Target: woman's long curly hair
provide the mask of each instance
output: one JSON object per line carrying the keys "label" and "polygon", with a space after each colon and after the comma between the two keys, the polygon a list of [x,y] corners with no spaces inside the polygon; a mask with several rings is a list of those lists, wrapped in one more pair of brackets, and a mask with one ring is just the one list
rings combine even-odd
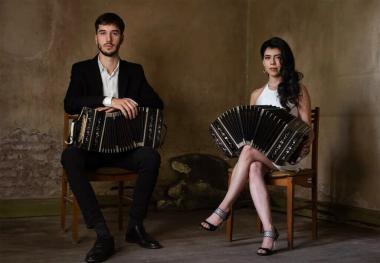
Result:
{"label": "woman's long curly hair", "polygon": [[281,105],[288,111],[290,111],[289,104],[293,104],[298,107],[299,102],[299,98],[301,93],[301,89],[299,81],[303,78],[303,74],[295,70],[295,63],[294,56],[288,44],[282,39],[278,37],[273,37],[262,44],[260,51],[263,60],[264,57],[264,53],[267,48],[278,48],[281,52],[281,67],[280,74],[282,78],[282,82],[278,85],[278,92]]}

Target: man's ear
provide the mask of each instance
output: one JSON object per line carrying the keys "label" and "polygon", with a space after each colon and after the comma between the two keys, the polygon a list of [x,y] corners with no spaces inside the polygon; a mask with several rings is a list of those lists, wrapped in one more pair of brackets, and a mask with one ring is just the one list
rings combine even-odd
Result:
{"label": "man's ear", "polygon": [[97,34],[95,34],[94,38],[96,45],[98,45],[97,36]]}

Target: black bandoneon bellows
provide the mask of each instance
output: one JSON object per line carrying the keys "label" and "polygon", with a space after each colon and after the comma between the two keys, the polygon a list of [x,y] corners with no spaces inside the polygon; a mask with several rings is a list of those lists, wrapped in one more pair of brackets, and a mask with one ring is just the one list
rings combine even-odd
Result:
{"label": "black bandoneon bellows", "polygon": [[71,127],[70,138],[70,143],[77,147],[90,151],[105,153],[116,153],[125,152],[140,147],[145,146],[157,148],[161,145],[163,121],[163,115],[161,110],[147,107],[138,107],[138,114],[136,118],[132,119],[126,119],[120,111],[108,113],[85,107],[82,111],[78,119],[74,120]]}
{"label": "black bandoneon bellows", "polygon": [[310,131],[310,127],[300,119],[292,115],[283,109],[277,107],[264,105],[260,106],[246,105],[248,106],[238,106],[228,110],[220,115],[215,121],[211,123],[209,130],[217,145],[228,157],[237,157],[245,145],[249,145],[263,153],[266,157],[277,165],[283,165],[286,163],[296,163],[304,143],[307,139]]}

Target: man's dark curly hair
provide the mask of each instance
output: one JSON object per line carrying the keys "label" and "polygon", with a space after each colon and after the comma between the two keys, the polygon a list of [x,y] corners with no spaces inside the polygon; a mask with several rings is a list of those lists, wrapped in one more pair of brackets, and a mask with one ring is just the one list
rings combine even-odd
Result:
{"label": "man's dark curly hair", "polygon": [[113,13],[104,13],[97,18],[95,22],[95,27],[96,33],[100,25],[108,25],[113,24],[111,25],[116,25],[120,31],[121,34],[123,34],[125,27],[125,25],[123,21],[117,14]]}

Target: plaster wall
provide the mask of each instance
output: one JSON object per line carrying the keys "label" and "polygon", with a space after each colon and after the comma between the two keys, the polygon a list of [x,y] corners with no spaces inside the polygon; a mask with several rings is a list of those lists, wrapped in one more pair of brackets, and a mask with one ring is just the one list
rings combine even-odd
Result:
{"label": "plaster wall", "polygon": [[238,104],[245,90],[246,0],[158,0],[75,1],[53,0],[0,0],[0,22],[2,26],[2,36],[0,42],[0,109],[2,116],[0,135],[0,198],[25,198],[57,196],[59,191],[60,157],[63,123],[63,98],[69,82],[71,65],[78,61],[94,57],[97,52],[94,42],[94,21],[102,13],[112,11],[123,17],[127,25],[125,42],[122,46],[120,52],[122,58],[143,65],[148,80],[165,102],[165,112],[168,131],[164,147],[161,151],[162,165],[160,180],[164,181],[170,176],[168,158],[190,152],[218,153],[208,133],[208,124],[225,108]]}
{"label": "plaster wall", "polygon": [[380,210],[380,198],[378,191],[380,184],[379,167],[380,147],[380,106],[379,102],[380,94],[380,2],[373,0],[296,0],[278,1],[274,0],[262,1],[250,0],[248,20],[248,56],[248,84],[245,97],[248,99],[252,90],[262,86],[267,81],[263,73],[259,49],[263,41],[273,36],[283,37],[291,46],[295,56],[297,69],[305,74],[303,81],[311,96],[313,108],[318,105],[321,109],[321,115],[319,147],[319,196],[321,200],[352,206],[376,210]]}
{"label": "plaster wall", "polygon": [[2,115],[0,134],[0,198],[28,198],[57,196],[59,191],[60,157],[62,138],[63,98],[69,81],[71,65],[75,62],[93,57],[97,52],[94,42],[94,21],[99,14],[110,11],[119,13],[127,22],[126,41],[120,51],[122,58],[143,64],[149,82],[162,97],[166,105],[166,121],[169,128],[165,145],[161,151],[162,161],[160,181],[170,180],[169,158],[186,153],[197,152],[220,155],[208,134],[208,126],[217,114],[234,105],[247,103],[251,92],[265,83],[258,51],[262,42],[272,36],[280,36],[288,41],[294,52],[298,69],[306,75],[303,82],[310,91],[313,106],[321,107],[320,149],[319,156],[319,196],[321,200],[380,211],[380,197],[377,193],[380,184],[378,160],[380,153],[379,139],[380,121],[379,91],[380,75],[379,53],[380,35],[380,2],[375,0],[289,0],[285,1],[233,0],[124,0],[108,1],[18,0],[0,0],[0,22],[2,26],[2,36],[0,40],[0,108]]}

